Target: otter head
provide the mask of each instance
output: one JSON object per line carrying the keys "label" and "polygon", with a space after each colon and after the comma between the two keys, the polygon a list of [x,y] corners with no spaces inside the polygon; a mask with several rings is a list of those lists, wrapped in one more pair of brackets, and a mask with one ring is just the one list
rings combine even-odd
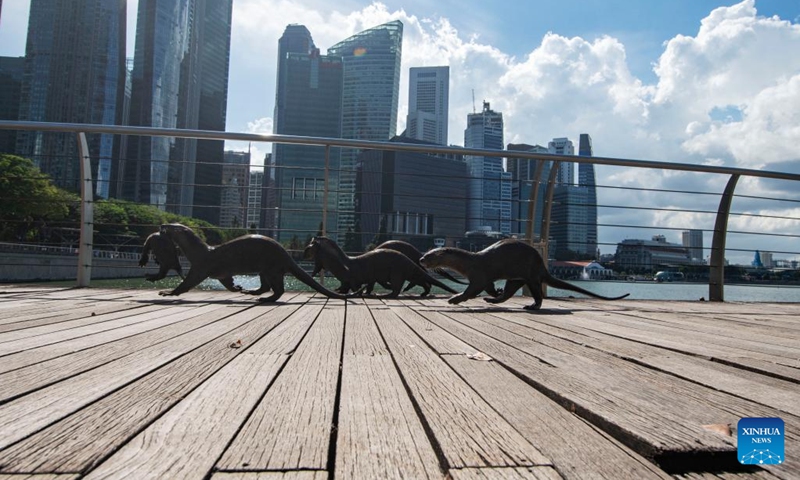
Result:
{"label": "otter head", "polygon": [[303,259],[309,260],[315,258],[320,248],[320,243],[318,240],[319,237],[313,237],[309,243],[305,248],[303,254]]}
{"label": "otter head", "polygon": [[420,264],[424,267],[429,269],[438,267],[447,266],[448,247],[441,247],[429,251],[420,258]]}

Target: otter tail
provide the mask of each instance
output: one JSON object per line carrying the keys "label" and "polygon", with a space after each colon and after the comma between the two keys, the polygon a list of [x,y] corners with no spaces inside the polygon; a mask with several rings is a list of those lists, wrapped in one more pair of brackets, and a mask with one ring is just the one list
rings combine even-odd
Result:
{"label": "otter tail", "polygon": [[449,280],[462,285],[468,285],[468,282],[463,281],[455,278],[450,273],[445,270],[441,268],[437,268],[433,270],[441,276],[446,278]]}
{"label": "otter tail", "polygon": [[315,291],[328,297],[337,299],[344,300],[360,295],[364,288],[364,286],[358,291],[348,295],[345,295],[329,290],[314,280],[313,277],[300,267],[297,263],[290,259],[291,261],[291,269],[290,273],[296,277],[296,278],[315,290]]}
{"label": "otter tail", "polygon": [[456,294],[460,293],[447,285],[431,276],[428,272],[418,267],[424,278],[427,282],[438,287],[451,293]]}
{"label": "otter tail", "polygon": [[592,292],[554,277],[548,273],[546,278],[544,280],[545,283],[552,287],[576,292],[599,299],[606,300],[619,300],[628,297],[630,293],[615,297],[606,297]]}

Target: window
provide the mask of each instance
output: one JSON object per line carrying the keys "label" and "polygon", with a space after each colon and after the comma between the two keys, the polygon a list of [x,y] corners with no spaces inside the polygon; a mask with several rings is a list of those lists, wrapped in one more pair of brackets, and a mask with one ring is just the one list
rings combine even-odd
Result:
{"label": "window", "polygon": [[307,200],[320,200],[323,198],[324,190],[324,179],[296,177],[293,179],[292,190],[292,199]]}

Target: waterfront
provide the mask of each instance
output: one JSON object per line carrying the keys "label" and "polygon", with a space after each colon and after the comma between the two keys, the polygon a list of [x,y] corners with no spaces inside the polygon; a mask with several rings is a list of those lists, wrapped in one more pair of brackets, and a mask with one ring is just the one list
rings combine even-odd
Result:
{"label": "waterfront", "polygon": [[[704,283],[681,282],[661,283],[648,281],[634,282],[610,281],[569,281],[572,283],[590,291],[607,296],[617,296],[630,292],[629,300],[670,300],[695,301],[709,298],[709,286]],[[725,286],[725,300],[735,302],[800,302],[800,286],[788,285],[769,285],[763,284],[753,285],[731,284]],[[167,289],[176,287],[181,280],[177,277],[170,277],[154,284],[138,278],[107,280],[92,280],[92,287],[138,289]],[[258,276],[235,276],[236,283],[247,289],[254,289],[259,287]],[[288,291],[310,291],[310,287],[288,275],[285,279],[285,286]],[[208,279],[196,288],[207,290],[225,290],[218,281]],[[576,293],[550,288],[548,296],[555,297],[582,296]],[[329,277],[325,284],[330,288],[336,288],[339,282]],[[464,286],[444,280],[448,284],[458,291],[463,290]],[[61,286],[72,286],[75,282],[57,282]],[[433,292],[441,294],[441,290],[434,288]],[[504,282],[498,282],[498,287],[502,286]]]}

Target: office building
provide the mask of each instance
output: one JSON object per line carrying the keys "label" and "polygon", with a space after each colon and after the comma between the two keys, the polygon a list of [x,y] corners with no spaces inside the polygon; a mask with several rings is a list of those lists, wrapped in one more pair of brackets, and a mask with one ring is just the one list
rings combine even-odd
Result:
{"label": "office building", "polygon": [[[588,254],[597,253],[593,258],[597,258],[598,252],[598,230],[597,225],[598,221],[596,181],[594,165],[590,163],[580,163],[578,166],[578,186],[586,188],[587,194],[586,203],[584,208],[585,212],[585,240],[586,246],[584,251]],[[584,133],[579,135],[579,148],[578,155],[584,157],[593,157],[593,152],[592,141],[590,136]]]}
{"label": "office building", "polygon": [[[281,76],[278,82],[279,90],[276,100],[276,116],[273,128],[275,134],[284,134],[336,138],[341,137],[343,65],[341,57],[320,54],[304,26],[289,25],[279,43],[279,51],[285,51],[279,62],[278,70]],[[301,242],[318,231],[322,222],[323,202],[325,195],[325,148],[318,146],[275,144],[271,162],[276,180],[272,186],[273,194],[268,200],[265,216],[272,210],[277,212],[275,238],[280,241],[290,241],[295,237]],[[329,173],[328,186],[337,184],[341,149],[331,149],[328,158]],[[328,215],[326,224],[329,229],[336,225],[336,194],[328,196]],[[264,227],[269,228],[270,222],[264,222]],[[311,48],[308,52],[290,50],[300,50]]]}
{"label": "office building", "polygon": [[704,259],[703,250],[703,230],[694,229],[682,232],[682,243],[684,247],[687,247],[692,261],[698,263],[703,263]]}
{"label": "office building", "polygon": [[[463,195],[467,185],[465,162],[442,156],[413,152],[369,150],[359,155],[359,169],[357,177],[357,205],[360,212],[359,229],[361,233],[361,246],[365,247],[375,236],[383,221],[388,238],[408,241],[424,252],[433,247],[437,238],[441,244],[454,245],[456,240],[463,236],[466,211]],[[426,144],[424,142],[404,137],[395,137],[390,141],[397,142]]]}
{"label": "office building", "polygon": [[406,124],[406,136],[414,139],[421,140],[434,144],[443,145],[448,145],[449,78],[449,66],[438,66],[436,67],[420,67],[410,68],[408,112]]}
{"label": "office building", "polygon": [[[539,145],[517,144],[508,144],[506,148],[509,153],[507,160],[507,170],[512,180],[512,233],[521,238],[527,238],[527,231],[530,220],[529,213],[530,207],[533,206],[533,232],[534,240],[539,241],[541,232],[548,180],[552,166],[551,161],[511,157],[515,151],[530,153],[549,153],[548,149]],[[536,199],[531,199],[531,191],[537,186]],[[538,165],[541,165],[538,178],[536,174]],[[535,200],[535,205],[530,204]]]}
{"label": "office building", "polygon": [[224,156],[224,161],[222,172],[221,203],[219,225],[225,228],[247,228],[247,205],[250,183],[250,152],[225,151]]}
{"label": "office building", "polygon": [[[574,144],[567,138],[561,138],[555,138],[548,143],[548,153],[560,155],[574,155]],[[574,173],[575,171],[575,164],[572,162],[564,162],[560,162],[557,178],[557,183],[565,185],[574,185],[575,179]]]}
{"label": "office building", "polygon": [[[24,68],[24,57],[0,57],[0,120],[18,120],[20,105],[20,98]],[[0,130],[0,153],[4,153],[15,154],[17,133],[13,130]]]}
{"label": "office building", "polygon": [[651,240],[627,239],[618,243],[615,258],[616,266],[625,271],[638,273],[651,272],[667,267],[671,267],[683,265],[688,265],[692,263],[687,248],[681,245],[667,242],[663,235],[654,235]]}
{"label": "office building", "polygon": [[[122,123],[121,112],[125,82],[126,4],[118,0],[31,0],[24,69],[20,94],[19,121],[82,123],[112,125]],[[17,154],[33,160],[40,169],[49,175],[57,186],[75,191],[80,191],[80,164],[76,135],[67,133],[51,133],[28,131],[17,133]],[[87,135],[96,194],[107,198],[114,141],[112,134]]]}
{"label": "office building", "polygon": [[[226,119],[232,0],[139,0],[129,125],[224,131]],[[116,193],[121,197],[133,201],[152,204],[166,210],[203,219],[215,224],[219,223],[224,141],[210,140],[178,139],[166,137],[129,137],[127,149],[117,162],[114,176]]]}
{"label": "office building", "polygon": [[263,184],[265,175],[263,168],[249,171],[249,182],[247,206],[247,227],[249,230],[256,231],[260,228]]}
{"label": "office building", "polygon": [[[402,44],[403,24],[399,21],[393,21],[369,29],[347,38],[328,49],[328,55],[341,57],[344,64],[344,73],[342,93],[341,137],[345,139],[387,141],[396,135]],[[357,149],[341,149],[341,167],[338,183],[338,233],[342,234],[355,226],[356,218],[355,202],[356,160],[358,153]]]}
{"label": "office building", "polygon": [[551,217],[550,236],[551,243],[549,249],[553,257],[557,260],[570,260],[595,259],[596,251],[587,243],[588,203],[588,188],[574,185],[567,185],[557,184],[555,187]]}
{"label": "office building", "polygon": [[[503,157],[467,155],[465,158],[469,179],[467,191],[467,214],[466,231],[494,231],[509,235],[511,231],[511,198],[512,188],[511,175],[503,170]],[[464,147],[469,148],[503,150],[503,114],[490,109],[490,103],[484,101],[482,111],[478,113],[468,114],[467,125],[464,135]]]}

